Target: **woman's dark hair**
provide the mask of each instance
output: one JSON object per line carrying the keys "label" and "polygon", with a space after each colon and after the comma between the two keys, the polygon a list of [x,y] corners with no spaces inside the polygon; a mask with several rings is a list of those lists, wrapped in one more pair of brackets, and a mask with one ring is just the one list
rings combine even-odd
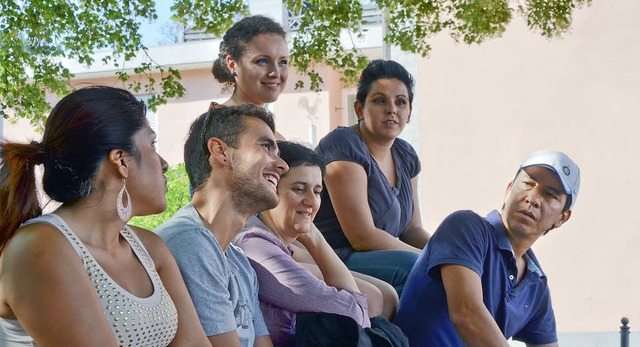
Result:
{"label": "woman's dark hair", "polygon": [[386,60],[378,59],[370,62],[363,71],[359,79],[356,98],[363,106],[373,83],[379,79],[397,79],[404,83],[408,91],[410,104],[412,104],[413,98],[413,94],[414,80],[408,71],[400,64],[391,60]]}
{"label": "woman's dark hair", "polygon": [[85,88],[75,91],[63,98],[52,110],[46,122],[45,129],[41,142],[21,143],[6,142],[0,143],[0,160],[3,164],[0,168],[0,251],[23,222],[42,213],[37,196],[34,167],[41,163],[44,169],[43,186],[45,193],[52,199],[65,204],[71,204],[89,195],[99,168],[111,150],[120,149],[130,153],[139,161],[139,153],[135,146],[134,135],[147,124],[144,103],[138,100],[129,92],[121,89],[97,86]]}
{"label": "woman's dark hair", "polygon": [[[280,157],[286,162],[290,169],[300,166],[316,166],[320,168],[322,176],[323,178],[325,174],[325,166],[322,157],[311,149],[301,144],[288,141],[277,141],[280,152]],[[283,176],[287,174],[286,172]]]}
{"label": "woman's dark hair", "polygon": [[243,19],[237,22],[226,32],[220,45],[219,54],[218,58],[213,62],[212,72],[215,78],[221,83],[231,86],[235,85],[235,80],[227,66],[225,58],[229,55],[236,61],[240,59],[245,52],[247,44],[255,37],[262,34],[271,34],[278,35],[286,40],[286,34],[282,26],[266,16],[254,15]]}

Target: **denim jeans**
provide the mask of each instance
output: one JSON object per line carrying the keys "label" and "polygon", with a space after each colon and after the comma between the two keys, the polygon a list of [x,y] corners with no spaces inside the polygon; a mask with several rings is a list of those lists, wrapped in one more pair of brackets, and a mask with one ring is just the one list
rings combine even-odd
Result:
{"label": "denim jeans", "polygon": [[411,251],[399,250],[376,250],[378,251],[356,252],[352,253],[345,264],[351,270],[371,276],[375,277],[392,285],[396,290],[400,297],[409,274],[413,266],[421,253]]}

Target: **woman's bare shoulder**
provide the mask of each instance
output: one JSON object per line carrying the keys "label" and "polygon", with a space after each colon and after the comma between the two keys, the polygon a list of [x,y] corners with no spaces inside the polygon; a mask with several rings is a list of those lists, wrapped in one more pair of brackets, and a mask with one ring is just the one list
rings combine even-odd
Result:
{"label": "woman's bare shoulder", "polygon": [[15,258],[22,261],[27,260],[32,257],[35,257],[34,262],[46,256],[47,261],[67,257],[71,255],[80,260],[69,241],[57,227],[45,222],[39,222],[24,226],[16,231],[3,250],[2,254],[4,259],[10,259]]}
{"label": "woman's bare shoulder", "polygon": [[20,228],[5,246],[0,257],[0,300],[3,304],[2,315],[11,316],[6,309],[10,304],[15,302],[20,293],[32,292],[26,288],[49,288],[53,286],[64,287],[63,283],[77,283],[77,278],[86,274],[82,260],[66,237],[54,226],[47,223],[35,223]]}

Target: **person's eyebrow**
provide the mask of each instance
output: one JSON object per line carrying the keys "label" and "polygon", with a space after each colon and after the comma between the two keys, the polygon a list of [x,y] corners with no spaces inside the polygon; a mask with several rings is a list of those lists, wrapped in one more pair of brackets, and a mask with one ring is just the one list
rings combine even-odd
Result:
{"label": "person's eyebrow", "polygon": [[270,147],[273,147],[277,149],[279,155],[279,149],[275,140],[270,137],[266,136],[261,136],[258,140],[258,142],[263,143],[268,143]]}
{"label": "person's eyebrow", "polygon": [[524,169],[522,169],[519,175],[522,178],[529,179],[531,179],[536,180],[528,174]]}
{"label": "person's eyebrow", "polygon": [[546,188],[556,195],[560,195],[565,194],[564,189],[560,190],[554,187],[550,186]]}
{"label": "person's eyebrow", "polygon": [[[565,193],[563,188],[559,189],[555,187],[551,186],[547,186],[547,189],[553,192],[554,194],[559,195],[563,194]],[[527,173],[523,171],[524,175],[535,181],[537,183],[539,183],[539,181],[535,176],[527,174]]]}
{"label": "person's eyebrow", "polygon": [[[388,96],[382,92],[377,92],[369,96],[372,98],[377,96],[381,96],[386,97]],[[409,99],[408,96],[409,95],[401,94],[397,94],[399,95],[395,95],[395,98],[401,97],[404,98]]]}

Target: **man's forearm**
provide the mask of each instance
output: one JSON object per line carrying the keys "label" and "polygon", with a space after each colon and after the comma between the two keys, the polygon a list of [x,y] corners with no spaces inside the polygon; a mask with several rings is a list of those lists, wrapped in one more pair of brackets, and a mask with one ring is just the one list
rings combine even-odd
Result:
{"label": "man's forearm", "polygon": [[509,346],[502,332],[484,304],[483,299],[483,289],[479,275],[472,270],[464,266],[460,265],[451,264],[445,265],[441,269],[441,274],[447,298],[448,310],[450,319],[458,333],[468,346],[472,347],[479,346],[500,346],[507,347]]}
{"label": "man's forearm", "polygon": [[498,326],[485,308],[476,308],[466,312],[462,312],[458,313],[450,312],[451,321],[464,342],[470,347],[498,346],[509,347],[508,343]]}

